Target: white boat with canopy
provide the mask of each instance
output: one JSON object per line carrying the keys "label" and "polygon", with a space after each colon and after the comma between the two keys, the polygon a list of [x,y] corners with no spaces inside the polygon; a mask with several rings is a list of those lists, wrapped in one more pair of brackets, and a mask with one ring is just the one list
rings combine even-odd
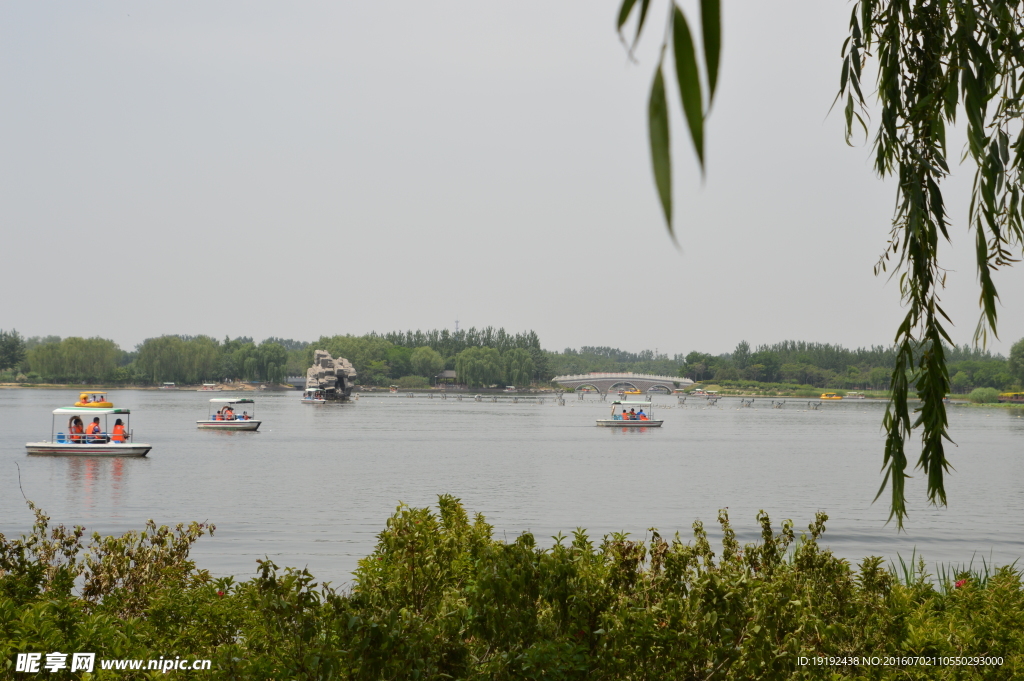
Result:
{"label": "white boat with canopy", "polygon": [[304,404],[325,404],[326,400],[325,391],[320,389],[308,388],[304,392],[301,401]]}
{"label": "white boat with canopy", "polygon": [[[126,457],[143,457],[153,448],[150,444],[134,442],[133,433],[130,427],[130,410],[126,408],[99,408],[63,407],[54,410],[50,441],[26,443],[27,454],[39,455]],[[72,431],[77,418],[78,426],[83,424],[81,417],[84,413],[90,424],[101,416],[104,424],[100,433],[92,434]],[[56,431],[56,420],[58,416],[68,416],[68,433]],[[112,430],[109,426],[109,416],[115,416],[115,424]]]}
{"label": "white boat with canopy", "polygon": [[[210,410],[215,412],[211,414],[209,419],[197,421],[197,427],[201,429],[211,429],[241,431],[256,431],[262,422],[255,418],[254,400],[247,398],[214,398],[210,400],[211,405]],[[237,413],[233,405],[254,405],[247,408],[241,414]],[[248,413],[251,408],[253,413]]]}
{"label": "white boat with canopy", "polygon": [[597,426],[635,428],[658,427],[663,425],[663,420],[654,420],[653,415],[653,403],[649,401],[613,401],[610,418],[597,420]]}

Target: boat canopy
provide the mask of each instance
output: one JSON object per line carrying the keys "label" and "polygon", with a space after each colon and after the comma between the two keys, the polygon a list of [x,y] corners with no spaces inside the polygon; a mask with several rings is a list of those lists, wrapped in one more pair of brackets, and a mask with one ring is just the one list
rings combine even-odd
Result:
{"label": "boat canopy", "polygon": [[214,398],[209,400],[212,403],[243,404],[254,404],[254,400],[247,398]]}
{"label": "boat canopy", "polygon": [[79,415],[84,414],[92,415],[101,414],[130,414],[130,410],[126,408],[121,408],[71,407],[61,407],[51,412],[55,415],[64,414],[75,414]]}
{"label": "boat canopy", "polygon": [[649,401],[624,401],[615,401],[611,403],[614,405],[639,406],[652,406],[653,403]]}

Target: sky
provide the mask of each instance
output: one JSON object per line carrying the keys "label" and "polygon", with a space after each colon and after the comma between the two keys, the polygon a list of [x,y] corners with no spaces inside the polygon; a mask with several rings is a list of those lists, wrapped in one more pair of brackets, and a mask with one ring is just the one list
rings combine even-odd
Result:
{"label": "sky", "polygon": [[[720,87],[707,128],[707,173],[702,179],[676,107],[673,123],[678,249],[667,235],[656,197],[647,147],[646,104],[667,6],[656,3],[634,64],[614,33],[617,2],[586,0],[335,2],[114,2],[0,4],[0,326],[26,335],[103,336],[129,350],[146,338],[170,333],[313,339],[324,335],[475,326],[537,331],[546,349],[596,345],[672,353],[731,351],[741,339],[755,345],[793,339],[857,346],[891,343],[902,314],[897,283],[871,272],[888,236],[896,189],[872,174],[870,144],[846,145],[841,112],[828,113],[837,88],[850,5],[833,0],[790,0],[780,3],[725,3]],[[966,215],[972,169],[964,166],[945,183],[953,243],[941,248],[949,284],[943,296],[956,343],[970,342],[978,316],[978,291]],[[997,274],[1001,304],[1000,338],[988,346],[1004,354],[1024,333],[1024,266]]]}

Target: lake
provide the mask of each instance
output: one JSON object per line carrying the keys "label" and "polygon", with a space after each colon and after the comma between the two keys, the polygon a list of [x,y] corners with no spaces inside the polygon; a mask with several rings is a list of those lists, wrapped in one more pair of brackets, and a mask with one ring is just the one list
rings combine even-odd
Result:
{"label": "lake", "polygon": [[256,413],[264,422],[257,433],[198,430],[194,422],[207,414],[210,394],[187,391],[109,391],[115,406],[131,408],[136,440],[154,445],[148,457],[137,459],[26,456],[23,444],[50,438],[52,409],[76,402],[78,390],[0,389],[0,531],[10,536],[26,532],[33,522],[18,486],[19,467],[23,492],[59,523],[84,525],[89,532],[117,533],[140,528],[149,517],[161,524],[208,520],[217,526],[215,537],[201,539],[192,553],[198,564],[217,575],[253,576],[257,559],[268,556],[281,566],[307,567],[321,580],[346,583],[360,558],[368,555],[396,504],[433,505],[443,492],[460,497],[470,513],[483,512],[501,539],[532,531],[541,545],[551,545],[550,536],[584,526],[595,539],[610,531],[626,531],[640,539],[654,526],[666,537],[677,531],[688,541],[695,518],[714,531],[719,507],[727,507],[740,541],[757,539],[756,511],[766,509],[776,526],[787,517],[804,529],[819,509],[830,515],[824,541],[837,554],[857,562],[866,555],[923,555],[928,563],[1011,562],[1024,555],[1024,420],[1018,411],[951,406],[949,460],[956,469],[947,479],[948,509],[928,507],[921,473],[906,482],[910,517],[903,534],[887,523],[887,496],[871,504],[881,482],[883,401],[828,402],[811,411],[804,400],[790,398],[783,409],[770,409],[770,400],[757,399],[752,408],[741,408],[738,399],[724,398],[713,408],[691,397],[682,407],[673,395],[655,397],[656,414],[665,427],[627,432],[593,425],[609,412],[610,404],[569,395],[563,407],[554,401],[476,401],[368,393],[349,405],[302,405],[297,392],[256,393]]}

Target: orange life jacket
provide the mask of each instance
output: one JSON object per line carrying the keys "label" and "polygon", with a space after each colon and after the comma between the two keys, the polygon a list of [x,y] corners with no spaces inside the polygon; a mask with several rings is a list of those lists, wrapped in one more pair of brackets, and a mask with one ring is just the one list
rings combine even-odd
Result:
{"label": "orange life jacket", "polygon": [[70,428],[71,438],[72,442],[78,442],[83,439],[82,435],[84,431],[81,425],[75,424]]}
{"label": "orange life jacket", "polygon": [[115,425],[112,432],[111,440],[115,442],[125,442],[125,429],[123,425]]}
{"label": "orange life jacket", "polygon": [[642,414],[639,416],[639,420],[649,420],[646,414]]}

